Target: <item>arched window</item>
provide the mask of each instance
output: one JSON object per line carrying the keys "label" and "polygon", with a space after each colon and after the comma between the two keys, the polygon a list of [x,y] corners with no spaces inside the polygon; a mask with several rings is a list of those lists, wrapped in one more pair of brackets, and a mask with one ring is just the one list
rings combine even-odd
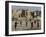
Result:
{"label": "arched window", "polygon": [[31,28],[33,28],[33,22],[31,22]]}
{"label": "arched window", "polygon": [[37,23],[37,27],[39,28],[39,23]]}
{"label": "arched window", "polygon": [[17,22],[15,22],[15,30],[17,26]]}
{"label": "arched window", "polygon": [[22,10],[22,12],[21,17],[25,17],[25,10]]}

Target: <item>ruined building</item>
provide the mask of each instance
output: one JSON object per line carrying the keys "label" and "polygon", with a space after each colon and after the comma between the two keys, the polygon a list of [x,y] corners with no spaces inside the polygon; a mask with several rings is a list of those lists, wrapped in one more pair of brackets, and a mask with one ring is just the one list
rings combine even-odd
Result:
{"label": "ruined building", "polygon": [[[12,29],[13,31],[17,30],[15,31],[20,30],[34,30],[42,28],[41,27],[41,20],[40,22],[41,17],[38,15],[40,15],[39,11],[38,14],[36,11],[32,12],[31,9],[25,9],[27,10],[22,9],[18,9],[17,11],[16,9],[12,11]],[[36,16],[37,16],[37,17],[36,18]]]}

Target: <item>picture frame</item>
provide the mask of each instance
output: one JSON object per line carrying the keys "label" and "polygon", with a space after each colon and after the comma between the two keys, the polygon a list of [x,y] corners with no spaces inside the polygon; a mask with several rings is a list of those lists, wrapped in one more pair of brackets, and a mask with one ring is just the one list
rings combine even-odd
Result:
{"label": "picture frame", "polygon": [[[5,36],[18,36],[18,35],[34,35],[34,34],[45,34],[45,3],[38,3],[39,2],[5,1]],[[34,22],[37,19],[41,20],[38,22],[38,21]],[[17,23],[13,23],[16,22],[16,20],[17,20]],[[35,12],[38,12],[35,14]],[[33,21],[33,24],[32,24],[32,21]],[[27,12],[26,14],[25,12]],[[25,20],[27,21],[25,22]],[[39,22],[40,24],[38,24]],[[22,14],[21,14],[22,11]],[[34,17],[37,17],[37,18]],[[14,12],[16,12],[14,13]],[[18,12],[18,14],[17,13]],[[41,12],[39,13],[39,12]],[[20,20],[18,21],[18,20]],[[22,21],[20,22],[20,21]],[[29,22],[29,21],[31,21]],[[25,23],[27,23],[25,24]],[[15,25],[13,26],[13,25]],[[25,26],[25,25],[27,25]],[[19,27],[19,26],[21,26]],[[27,10],[27,11],[26,11]],[[20,12],[20,13],[19,12]],[[23,12],[24,12],[24,13]],[[16,18],[17,18],[17,19]],[[31,18],[31,19],[30,18]],[[33,20],[32,20],[33,19]],[[35,19],[35,20],[34,19]],[[23,22],[24,21],[24,22]],[[21,22],[22,22],[22,23]],[[36,23],[37,22],[37,23]],[[18,24],[17,24],[18,23]],[[17,25],[16,25],[17,24]],[[31,24],[31,25],[30,24]],[[15,26],[15,27],[14,27]],[[18,27],[17,26],[18,26]],[[38,27],[38,28],[37,28]]]}

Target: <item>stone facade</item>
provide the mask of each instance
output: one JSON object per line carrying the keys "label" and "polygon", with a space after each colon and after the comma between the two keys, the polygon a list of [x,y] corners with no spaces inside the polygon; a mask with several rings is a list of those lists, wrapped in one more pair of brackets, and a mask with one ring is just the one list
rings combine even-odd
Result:
{"label": "stone facade", "polygon": [[[42,17],[38,16],[39,18],[39,19],[36,17],[33,18],[32,14],[31,16],[31,10],[30,9],[26,11],[27,10],[23,10],[23,11],[19,9],[16,13],[16,10],[13,11],[12,16],[14,16],[14,20],[12,22],[12,31],[25,30],[34,30],[42,28],[41,27],[41,22],[40,18]],[[35,17],[37,15],[35,11],[34,14]],[[22,12],[23,12],[23,13],[22,14]],[[37,20],[38,20],[38,21],[37,22]]]}

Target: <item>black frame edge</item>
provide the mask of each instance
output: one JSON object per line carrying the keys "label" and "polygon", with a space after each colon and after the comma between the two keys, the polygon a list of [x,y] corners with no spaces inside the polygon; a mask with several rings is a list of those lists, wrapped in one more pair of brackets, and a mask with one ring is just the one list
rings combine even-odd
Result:
{"label": "black frame edge", "polygon": [[5,36],[8,36],[9,32],[8,31],[8,23],[9,25],[8,21],[9,17],[8,19],[9,12],[8,14],[9,11],[8,8],[8,2],[5,2]]}
{"label": "black frame edge", "polygon": [[13,3],[22,3],[33,4],[44,4],[46,3],[36,2],[30,2],[18,1],[4,1],[6,2],[10,3],[8,2]]}

